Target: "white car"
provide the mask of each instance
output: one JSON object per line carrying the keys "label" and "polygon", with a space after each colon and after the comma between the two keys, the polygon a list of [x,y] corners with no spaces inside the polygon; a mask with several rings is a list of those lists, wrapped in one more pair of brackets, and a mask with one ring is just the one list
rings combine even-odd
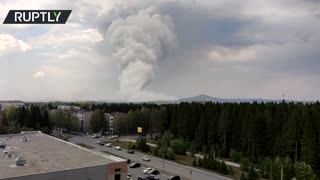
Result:
{"label": "white car", "polygon": [[106,147],[112,147],[112,144],[110,143],[105,144]]}
{"label": "white car", "polygon": [[132,180],[131,175],[129,172],[127,175],[127,180]]}
{"label": "white car", "polygon": [[117,150],[121,150],[121,147],[120,146],[116,146],[115,149]]}
{"label": "white car", "polygon": [[145,156],[141,159],[144,161],[150,161],[150,158],[147,156]]}
{"label": "white car", "polygon": [[95,134],[91,137],[94,138],[99,138],[102,137],[98,134]]}
{"label": "white car", "polygon": [[149,174],[147,173],[151,171],[155,169],[149,167],[149,168],[144,169],[143,172],[145,174]]}

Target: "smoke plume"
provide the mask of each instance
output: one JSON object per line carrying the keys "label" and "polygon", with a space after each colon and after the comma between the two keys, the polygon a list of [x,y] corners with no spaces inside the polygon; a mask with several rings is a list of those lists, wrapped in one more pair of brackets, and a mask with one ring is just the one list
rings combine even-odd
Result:
{"label": "smoke plume", "polygon": [[175,29],[170,17],[169,16],[158,13],[156,9],[151,7],[126,16],[125,17],[121,16],[113,20],[107,30],[106,38],[112,49],[112,57],[118,62],[120,69],[120,93],[131,100],[150,100],[169,99],[172,98],[164,94],[151,92],[144,88],[154,79],[157,62],[162,60],[170,50],[174,47],[176,42]]}

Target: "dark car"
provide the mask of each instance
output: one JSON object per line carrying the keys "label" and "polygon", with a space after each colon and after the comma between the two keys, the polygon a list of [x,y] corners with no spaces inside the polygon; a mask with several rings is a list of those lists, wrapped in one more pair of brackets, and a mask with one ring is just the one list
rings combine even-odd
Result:
{"label": "dark car", "polygon": [[148,176],[147,175],[146,180],[159,180],[159,177],[155,176]]}
{"label": "dark car", "polygon": [[127,150],[127,153],[132,154],[134,154],[134,151],[132,150]]}
{"label": "dark car", "polygon": [[180,180],[180,176],[172,176],[167,179],[169,180]]}
{"label": "dark car", "polygon": [[159,171],[154,169],[154,170],[151,171],[147,174],[155,175],[159,175],[161,173]]}
{"label": "dark car", "polygon": [[104,143],[101,141],[99,141],[96,143],[102,146],[104,146]]}
{"label": "dark car", "polygon": [[136,168],[141,167],[141,164],[139,163],[132,163],[130,166],[130,168]]}
{"label": "dark car", "polygon": [[5,149],[6,148],[6,144],[2,142],[0,144],[0,149]]}
{"label": "dark car", "polygon": [[129,159],[127,159],[127,164],[130,164],[131,162],[131,160]]}
{"label": "dark car", "polygon": [[146,180],[146,178],[140,176],[136,179],[139,180]]}

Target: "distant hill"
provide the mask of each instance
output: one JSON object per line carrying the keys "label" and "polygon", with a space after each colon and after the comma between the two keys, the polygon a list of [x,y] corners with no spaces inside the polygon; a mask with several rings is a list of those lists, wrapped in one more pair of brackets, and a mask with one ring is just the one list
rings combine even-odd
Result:
{"label": "distant hill", "polygon": [[10,100],[6,101],[4,100],[0,100],[0,103],[25,103],[23,101],[17,100]]}
{"label": "distant hill", "polygon": [[[280,102],[283,100],[274,100],[258,98],[254,99],[247,99],[243,98],[237,99],[229,99],[213,97],[206,95],[197,95],[197,96],[186,98],[182,98],[177,101],[182,102],[210,102],[227,103],[227,102],[232,103],[249,102],[249,103],[258,102],[258,103],[265,102]],[[284,100],[287,102],[288,102],[288,100]]]}

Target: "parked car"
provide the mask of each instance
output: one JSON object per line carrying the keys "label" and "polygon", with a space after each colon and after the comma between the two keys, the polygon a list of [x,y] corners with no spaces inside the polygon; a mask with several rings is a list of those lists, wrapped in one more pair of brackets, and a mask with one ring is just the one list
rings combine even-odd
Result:
{"label": "parked car", "polygon": [[140,176],[136,179],[139,180],[146,180],[146,178]]}
{"label": "parked car", "polygon": [[145,156],[141,159],[144,161],[150,161],[150,158],[147,156]]}
{"label": "parked car", "polygon": [[146,180],[159,180],[159,177],[155,176],[148,176],[147,175]]}
{"label": "parked car", "polygon": [[134,151],[132,150],[127,150],[127,153],[132,154],[134,154]]}
{"label": "parked car", "polygon": [[181,179],[180,176],[172,176],[167,179],[169,180],[180,180]]}
{"label": "parked car", "polygon": [[121,150],[121,147],[120,146],[116,146],[115,149],[117,150]]}
{"label": "parked car", "polygon": [[101,141],[99,141],[96,143],[102,146],[104,146],[104,143]]}
{"label": "parked car", "polygon": [[129,159],[127,159],[127,164],[130,164],[131,162],[131,160]]}
{"label": "parked car", "polygon": [[137,168],[141,167],[141,164],[139,163],[132,163],[130,166],[130,168]]}
{"label": "parked car", "polygon": [[0,142],[0,149],[5,149],[6,148],[6,144],[4,142]]}
{"label": "parked car", "polygon": [[150,171],[155,170],[153,168],[149,167],[143,170],[144,175],[145,174],[148,174]]}
{"label": "parked car", "polygon": [[158,170],[154,169],[150,171],[147,173],[150,175],[159,175],[160,173]]}
{"label": "parked car", "polygon": [[130,173],[127,173],[127,180],[132,180],[131,175]]}
{"label": "parked car", "polygon": [[116,135],[112,135],[114,136],[109,136],[106,138],[111,139],[118,138],[120,136]]}
{"label": "parked car", "polygon": [[106,143],[105,146],[108,147],[112,147],[112,144],[110,143]]}
{"label": "parked car", "polygon": [[100,138],[102,136],[99,134],[93,134],[92,138]]}

